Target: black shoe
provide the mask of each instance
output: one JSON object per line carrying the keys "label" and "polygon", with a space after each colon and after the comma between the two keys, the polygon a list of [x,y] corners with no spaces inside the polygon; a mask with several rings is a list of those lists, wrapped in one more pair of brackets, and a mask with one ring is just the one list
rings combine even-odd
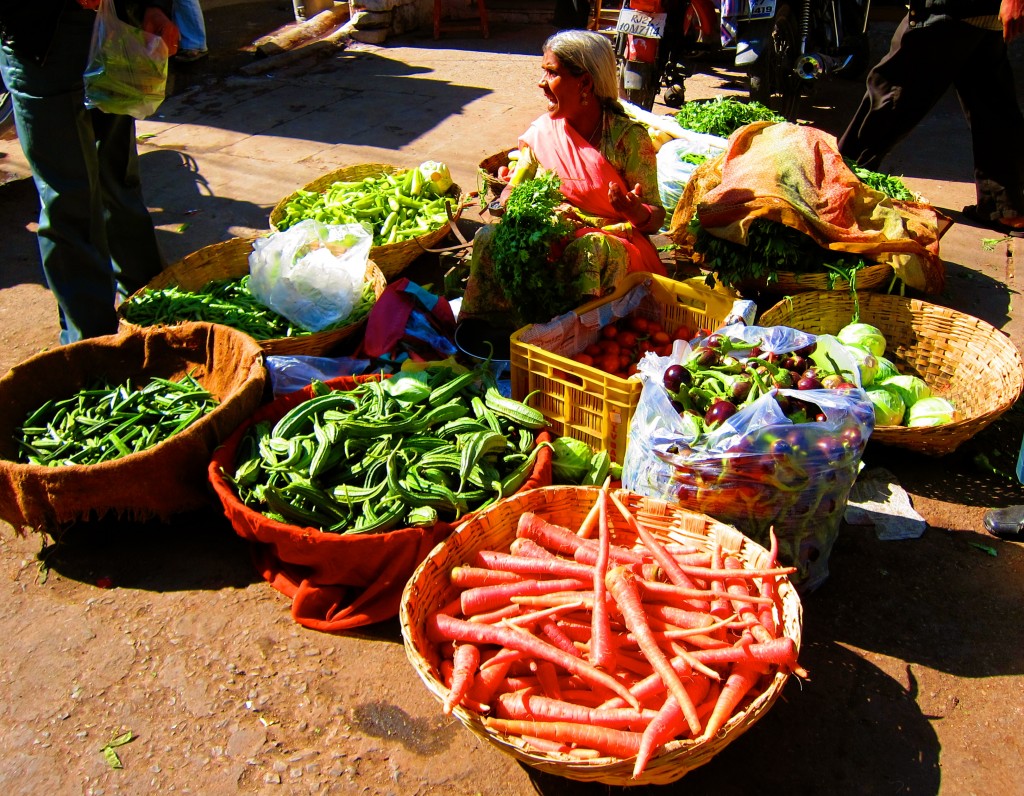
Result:
{"label": "black shoe", "polygon": [[1014,538],[1024,536],[1024,505],[1014,505],[1003,508],[991,509],[985,512],[983,523],[986,530],[995,536],[1007,538]]}
{"label": "black shoe", "polygon": [[994,219],[980,212],[976,205],[966,205],[962,211],[963,215],[976,224],[988,229],[1013,237],[1024,237],[1024,216],[1020,215],[998,219]]}

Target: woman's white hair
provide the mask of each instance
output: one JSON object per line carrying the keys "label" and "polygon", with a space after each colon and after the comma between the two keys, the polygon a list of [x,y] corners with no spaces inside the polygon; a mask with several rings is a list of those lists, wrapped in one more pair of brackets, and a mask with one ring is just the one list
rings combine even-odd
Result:
{"label": "woman's white hair", "polygon": [[549,37],[544,43],[542,51],[554,54],[565,67],[576,77],[585,73],[590,75],[593,81],[595,95],[601,104],[607,106],[618,106],[618,89],[617,68],[614,48],[606,35],[593,31],[572,29],[558,32]]}

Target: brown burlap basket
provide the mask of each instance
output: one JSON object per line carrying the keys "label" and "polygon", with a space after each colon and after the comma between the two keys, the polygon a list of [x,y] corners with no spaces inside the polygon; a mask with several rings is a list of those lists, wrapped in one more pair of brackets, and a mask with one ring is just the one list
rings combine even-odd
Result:
{"label": "brown burlap basket", "polygon": [[[69,523],[114,513],[134,519],[162,518],[213,504],[205,473],[214,448],[249,416],[262,400],[266,376],[260,349],[251,338],[226,326],[191,323],[88,339],[42,352],[13,367],[0,381],[0,518],[19,531],[32,529],[53,534]],[[18,463],[15,433],[27,416],[49,399],[62,400],[102,379],[114,385],[128,380],[140,387],[151,377],[175,379],[190,373],[219,400],[219,406],[180,433],[145,451],[94,465],[49,467]]]}
{"label": "brown burlap basket", "polygon": [[[469,520],[429,554],[406,584],[400,611],[400,622],[407,657],[429,690],[442,702],[448,692],[439,674],[426,632],[427,617],[458,595],[450,580],[452,567],[469,563],[478,550],[507,551],[515,536],[519,516],[529,510],[565,527],[579,527],[596,498],[597,487],[551,486],[523,492],[495,504]],[[503,735],[490,729],[479,714],[457,705],[452,713],[475,735],[534,768],[574,780],[620,785],[669,784],[705,763],[759,720],[779,696],[789,675],[779,671],[766,689],[709,741],[673,741],[652,758],[639,778],[632,779],[633,759],[606,758],[585,760],[554,752],[539,752],[517,737]],[[733,528],[669,502],[618,489],[617,494],[641,523],[645,523],[662,540],[698,545],[710,551],[715,541],[753,567],[768,563],[769,552]],[[802,606],[798,594],[786,578],[778,583],[781,607],[780,628],[800,646],[802,628]],[[615,542],[629,547],[634,538],[623,521],[612,512],[611,523]]]}
{"label": "brown burlap basket", "polygon": [[[803,274],[792,272],[779,272],[776,279],[771,281],[765,280],[745,282],[736,288],[742,293],[757,291],[777,295],[788,295],[812,291],[850,291],[850,281],[837,277],[830,288],[828,273],[813,273]],[[856,291],[880,291],[887,288],[893,282],[894,272],[890,264],[876,263],[860,269],[856,274],[855,281]]]}
{"label": "brown burlap basket", "polygon": [[886,355],[901,372],[922,377],[935,394],[951,401],[956,410],[954,423],[931,427],[876,426],[869,440],[935,456],[947,454],[975,435],[1013,406],[1024,388],[1024,366],[1019,352],[1007,335],[985,321],[946,307],[895,295],[864,293],[855,298],[848,293],[828,291],[799,294],[785,299],[764,312],[759,321],[762,326],[783,325],[816,334],[833,334],[852,321],[859,304],[859,321],[879,327],[887,341]]}
{"label": "brown burlap basket", "polygon": [[[118,311],[121,329],[136,329],[141,327],[128,321],[124,318],[133,299],[146,290],[154,290],[174,286],[190,291],[198,291],[213,280],[242,277],[249,273],[249,256],[253,250],[253,238],[238,237],[204,247],[186,256],[180,261],[163,270],[148,283],[119,306]],[[342,343],[365,330],[367,315],[356,321],[339,328],[303,335],[267,339],[256,341],[266,355],[288,356],[297,355],[317,356],[329,354]],[[364,279],[372,284],[375,296],[379,299],[387,285],[386,278],[373,261],[369,259]]]}
{"label": "brown burlap basket", "polygon": [[[450,224],[443,224],[437,229],[422,236],[400,242],[372,247],[368,256],[380,269],[388,281],[393,280],[426,250],[434,247],[448,236],[451,230]],[[369,163],[350,166],[332,171],[303,186],[304,191],[325,192],[334,182],[346,182],[404,171],[402,168],[390,164]],[[464,207],[461,189],[457,184],[448,191],[451,198],[453,220],[458,220]],[[295,196],[296,192],[279,201],[271,212],[269,219],[271,227],[276,230],[278,224],[284,216],[284,208]]]}
{"label": "brown burlap basket", "polygon": [[484,158],[478,165],[477,175],[479,200],[482,208],[492,200],[498,198],[507,185],[509,181],[499,179],[496,174],[501,166],[507,166],[509,162],[508,156],[515,148],[508,148]]}

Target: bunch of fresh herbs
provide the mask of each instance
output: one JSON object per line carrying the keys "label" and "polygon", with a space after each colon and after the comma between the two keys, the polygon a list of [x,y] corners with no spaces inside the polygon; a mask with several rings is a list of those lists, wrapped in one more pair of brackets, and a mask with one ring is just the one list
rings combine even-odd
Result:
{"label": "bunch of fresh herbs", "polygon": [[717,280],[730,287],[736,287],[746,282],[777,281],[779,273],[827,273],[830,289],[838,278],[855,285],[856,272],[870,264],[862,256],[825,249],[805,233],[781,223],[760,219],[754,221],[748,232],[748,244],[744,245],[717,237],[706,230],[695,215],[687,227],[694,240],[694,251],[703,256],[703,267],[709,271],[708,284],[713,285]]}
{"label": "bunch of fresh herbs", "polygon": [[870,187],[884,194],[889,198],[901,201],[916,201],[917,197],[905,184],[901,179],[897,177],[863,168],[850,159],[844,159],[845,162],[859,179]]}
{"label": "bunch of fresh herbs", "polygon": [[571,309],[578,303],[579,295],[574,284],[555,278],[555,263],[572,228],[554,212],[564,200],[560,190],[560,181],[556,173],[544,171],[533,179],[526,180],[513,189],[507,199],[503,214],[496,226],[491,243],[491,250],[495,271],[513,308],[525,323],[543,322]]}
{"label": "bunch of fresh herbs", "polygon": [[688,102],[677,112],[675,119],[682,127],[696,132],[709,134],[727,138],[739,127],[758,121],[785,122],[786,118],[758,102],[745,102],[732,97],[719,96],[709,100],[697,100]]}

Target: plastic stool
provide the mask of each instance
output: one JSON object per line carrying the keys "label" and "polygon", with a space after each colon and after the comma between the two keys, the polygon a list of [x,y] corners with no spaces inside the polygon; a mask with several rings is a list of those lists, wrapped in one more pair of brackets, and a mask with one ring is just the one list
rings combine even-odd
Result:
{"label": "plastic stool", "polygon": [[[489,39],[489,31],[487,14],[485,0],[470,0],[471,5],[475,2],[479,10],[479,20],[482,36]],[[441,10],[442,0],[434,0],[433,11],[433,19],[434,33],[433,38],[436,40],[440,38],[441,32]]]}

